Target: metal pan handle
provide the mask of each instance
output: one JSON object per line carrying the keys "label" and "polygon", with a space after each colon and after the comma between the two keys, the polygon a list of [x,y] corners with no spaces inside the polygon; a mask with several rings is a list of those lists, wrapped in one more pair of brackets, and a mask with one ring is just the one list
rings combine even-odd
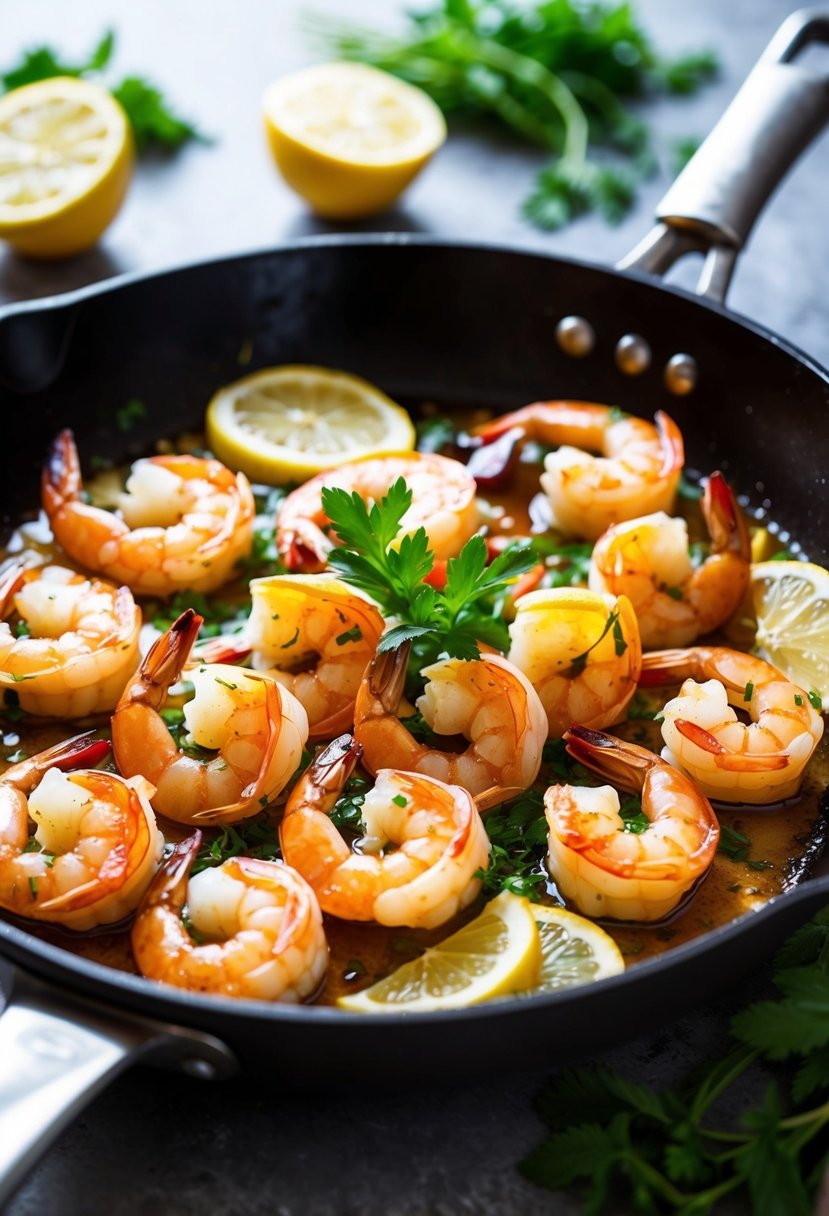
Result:
{"label": "metal pan handle", "polygon": [[791,15],[781,26],[718,123],[656,208],[657,225],[618,266],[660,276],[688,252],[708,254],[697,288],[698,295],[723,303],[738,256],[760,211],[794,162],[829,121],[829,76],[793,62],[800,51],[811,42],[829,42],[829,13],[801,10]]}
{"label": "metal pan handle", "polygon": [[229,1075],[236,1070],[236,1060],[225,1045],[210,1036],[74,1000],[49,988],[26,973],[4,966],[1,976],[8,1000],[0,1018],[0,1209],[5,1204],[31,1167],[57,1135],[117,1073],[139,1058],[176,1065],[191,1075],[211,1079]]}

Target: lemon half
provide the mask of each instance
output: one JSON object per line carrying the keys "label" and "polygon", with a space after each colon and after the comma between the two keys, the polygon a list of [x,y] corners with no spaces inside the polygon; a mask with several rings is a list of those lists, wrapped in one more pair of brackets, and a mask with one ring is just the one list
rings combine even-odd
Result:
{"label": "lemon half", "polygon": [[761,562],[752,567],[751,590],[757,622],[756,645],[761,655],[778,668],[794,683],[808,691],[819,693],[825,707],[829,707],[829,571],[811,563],[781,560]]}
{"label": "lemon half", "polygon": [[124,110],[104,88],[75,78],[59,77],[20,87],[0,98],[0,237],[26,256],[54,259],[74,255],[92,246],[115,216],[125,195],[130,180],[134,156],[131,131]]}
{"label": "lemon half", "polygon": [[331,63],[312,67],[280,78],[267,88],[263,101],[266,132],[273,157],[286,182],[322,217],[348,219],[376,214],[388,208],[445,140],[447,130],[441,111],[424,92],[375,67],[352,63]]}
{"label": "lemon half", "polygon": [[540,937],[529,900],[504,892],[488,904],[478,917],[436,946],[429,948],[418,958],[401,966],[390,975],[359,993],[339,998],[338,1006],[348,1011],[362,1013],[410,1013],[460,1008],[532,987],[538,978],[541,961]]}
{"label": "lemon half", "polygon": [[307,478],[359,458],[412,450],[416,432],[407,412],[370,383],[349,373],[308,365],[285,365],[256,372],[220,389],[209,403],[206,420],[207,442],[217,457],[231,468],[245,472],[251,480],[270,484]]}

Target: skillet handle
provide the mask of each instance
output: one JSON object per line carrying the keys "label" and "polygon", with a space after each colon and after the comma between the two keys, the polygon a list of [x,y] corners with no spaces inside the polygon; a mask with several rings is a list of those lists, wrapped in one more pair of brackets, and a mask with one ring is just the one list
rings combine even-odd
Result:
{"label": "skillet handle", "polygon": [[829,75],[793,63],[798,53],[811,42],[829,42],[829,13],[803,9],[791,15],[779,29],[716,126],[656,208],[657,225],[618,266],[660,276],[688,252],[708,253],[697,291],[698,295],[723,303],[737,259],[760,211],[794,162],[829,121]]}
{"label": "skillet handle", "polygon": [[235,1059],[225,1045],[207,1035],[181,1029],[59,995],[24,972],[3,967],[2,980],[8,1000],[0,1018],[0,1210],[28,1172],[56,1136],[118,1072],[140,1058],[178,1064],[187,1073],[207,1079],[229,1075],[236,1069]]}

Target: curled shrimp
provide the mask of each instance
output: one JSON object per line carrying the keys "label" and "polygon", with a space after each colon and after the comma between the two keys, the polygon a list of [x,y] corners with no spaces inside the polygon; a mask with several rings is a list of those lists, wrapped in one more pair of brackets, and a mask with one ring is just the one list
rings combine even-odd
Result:
{"label": "curled shrimp", "polygon": [[719,824],[707,799],[686,776],[644,748],[577,725],[565,734],[568,752],[581,763],[622,788],[640,794],[642,810],[649,823],[643,832],[629,832],[620,814],[620,799],[614,786],[582,787],[558,784],[547,789],[544,800],[548,829],[548,868],[561,893],[585,915],[635,921],[656,921],[671,912],[713,861],[719,838]]}
{"label": "curled shrimp", "polygon": [[706,482],[701,507],[711,541],[710,554],[695,569],[690,561],[687,522],[660,512],[612,526],[596,543],[591,558],[589,585],[592,590],[629,596],[638,619],[644,647],[684,646],[724,624],[738,608],[749,584],[751,564],[750,538],[742,512],[721,473],[715,471]]}
{"label": "curled shrimp", "polygon": [[574,721],[599,730],[620,719],[637,686],[641,668],[642,654],[636,617],[628,598],[600,595],[580,589],[559,588],[532,591],[517,599],[514,620],[509,627],[511,642],[508,659],[525,674],[538,693],[547,716],[549,737],[559,739]]}
{"label": "curled shrimp", "polygon": [[[762,805],[792,797],[798,792],[806,765],[823,734],[823,718],[812,708],[807,692],[791,682],[782,672],[760,658],[730,648],[697,646],[683,650],[656,651],[644,657],[642,684],[653,685],[684,680],[678,696],[668,701],[662,712],[663,757],[687,773],[708,796],[724,802]],[[748,714],[750,723],[741,722],[733,706]]]}
{"label": "curled shrimp", "polygon": [[329,954],[319,906],[311,888],[293,869],[281,863],[244,857],[233,858],[188,879],[201,842],[199,831],[177,845],[149,888],[136,915],[131,936],[134,959],[144,977],[203,994],[297,1003],[315,994],[325,976]]}
{"label": "curled shrimp", "polygon": [[253,668],[266,671],[300,701],[308,715],[310,740],[327,739],[353,726],[355,700],[366,667],[373,656],[384,626],[382,615],[372,603],[341,581],[324,575],[297,575],[255,579],[251,581],[252,611],[240,641],[251,648]]}
{"label": "curled shrimp", "polygon": [[[89,733],[75,737],[8,768],[0,778],[0,907],[24,917],[56,923],[74,930],[84,931],[119,921],[133,911],[156,870],[164,843],[149,802],[153,787],[141,777],[129,781],[112,773],[91,769],[65,774],[63,770],[100,762],[110,746]],[[29,822],[36,824],[34,835],[30,837]]]}
{"label": "curled shrimp", "polygon": [[[11,567],[0,580],[0,687],[15,690],[21,709],[34,715],[77,718],[113,709],[137,661],[141,613],[128,589],[87,577],[55,565],[36,568]],[[16,612],[26,629],[11,629],[5,618]]]}
{"label": "curled shrimp", "polygon": [[157,812],[179,823],[232,823],[257,813],[282,790],[298,767],[309,730],[305,711],[293,695],[270,678],[238,667],[221,664],[202,665],[187,672],[196,694],[183,708],[184,724],[196,746],[218,753],[204,761],[180,750],[161,714],[170,688],[180,677],[203,619],[188,608],[154,644],[121,697],[112,718],[112,742],[118,768],[126,775],[142,774],[157,788],[152,802]]}
{"label": "curled shrimp", "polygon": [[369,502],[379,501],[400,478],[404,479],[412,495],[411,505],[401,519],[398,540],[422,527],[426,530],[430,546],[438,562],[456,555],[478,527],[475,480],[461,462],[436,454],[408,453],[398,455],[364,458],[314,477],[289,494],[278,512],[276,530],[278,551],[288,569],[315,572],[324,570],[327,556],[335,544],[323,530],[329,522],[322,507],[322,488],[340,488]]}
{"label": "curled shrimp", "polygon": [[289,797],[279,832],[283,855],[312,885],[323,911],[344,919],[431,929],[446,922],[476,897],[481,884],[475,873],[488,865],[490,844],[476,805],[467,790],[417,773],[381,769],[361,808],[365,835],[352,850],[329,817],[362,751],[348,734],[331,743],[304,773]]}
{"label": "curled shrimp", "polygon": [[65,552],[83,566],[125,584],[141,594],[167,596],[177,591],[206,592],[216,589],[233,577],[235,564],[250,552],[256,507],[248,481],[242,473],[234,474],[218,461],[189,455],[158,456],[136,462],[119,500],[120,515],[83,501],[80,463],[71,430],[59,433],[41,477],[42,499],[54,536]]}
{"label": "curled shrimp", "polygon": [[397,715],[405,683],[409,646],[407,642],[394,651],[378,654],[366,671],[355,705],[355,737],[363,750],[363,765],[373,774],[386,767],[426,774],[445,782],[460,785],[475,796],[498,787],[511,792],[528,789],[539,773],[543,745],[547,737],[547,719],[542,703],[526,676],[499,654],[485,654],[476,660],[442,659],[423,668],[421,674],[428,683],[415,705],[430,729],[438,735],[463,736],[469,744],[462,752],[442,751],[418,741]]}
{"label": "curled shrimp", "polygon": [[684,456],[682,434],[669,416],[660,410],[656,415],[655,425],[606,405],[569,401],[538,402],[484,424],[476,432],[488,443],[511,431],[538,442],[561,446],[546,456],[541,483],[549,501],[554,526],[568,534],[596,540],[611,524],[659,510],[671,511]]}

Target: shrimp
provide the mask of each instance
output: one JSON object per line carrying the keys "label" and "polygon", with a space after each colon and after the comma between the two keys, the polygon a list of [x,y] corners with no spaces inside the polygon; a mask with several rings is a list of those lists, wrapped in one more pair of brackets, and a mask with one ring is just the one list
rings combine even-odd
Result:
{"label": "shrimp", "polygon": [[373,656],[384,626],[383,617],[373,603],[344,583],[324,575],[298,575],[255,579],[251,581],[252,613],[238,642],[253,649],[253,668],[265,671],[295,695],[308,713],[310,740],[327,739],[353,726],[355,700],[366,666]]}
{"label": "shrimp", "polygon": [[487,443],[514,429],[522,437],[560,446],[545,458],[541,484],[549,500],[554,526],[566,534],[595,540],[612,524],[658,510],[671,511],[684,456],[682,434],[669,416],[660,410],[653,424],[605,405],[570,401],[537,402],[478,427],[477,432]]}
{"label": "shrimp", "polygon": [[157,812],[179,823],[232,823],[257,813],[282,790],[299,765],[308,730],[307,714],[293,695],[268,677],[226,664],[205,665],[187,672],[196,694],[183,708],[184,724],[196,746],[219,753],[203,761],[180,750],[161,714],[169,687],[179,679],[203,619],[188,608],[155,643],[121,697],[112,718],[112,744],[118,767],[126,775],[142,774],[156,786],[153,804]]}
{"label": "shrimp", "polygon": [[329,817],[362,751],[349,734],[332,742],[303,774],[288,799],[279,832],[283,855],[312,885],[324,912],[344,919],[431,929],[449,920],[476,897],[481,885],[476,873],[488,865],[490,843],[474,801],[465,789],[421,774],[381,768],[361,807],[365,836],[351,849]]}
{"label": "shrimp", "polygon": [[599,730],[619,720],[637,688],[642,659],[638,625],[630,601],[625,597],[602,596],[580,589],[561,588],[529,592],[516,601],[515,618],[509,628],[511,643],[508,659],[526,675],[539,695],[547,716],[549,737],[559,739],[574,721]]}
{"label": "shrimp", "polygon": [[[658,651],[644,657],[642,684],[653,685],[685,679],[678,696],[668,701],[662,712],[663,757],[689,775],[705,794],[722,802],[761,805],[790,798],[798,792],[806,765],[823,734],[823,718],[812,708],[807,692],[791,682],[784,674],[761,658],[728,648],[699,646],[687,649]],[[732,706],[747,712],[751,722],[742,722]]]}
{"label": "shrimp", "polygon": [[[83,770],[66,775],[62,770],[99,762],[109,751],[109,744],[88,731],[8,768],[0,777],[0,907],[24,917],[56,923],[79,932],[118,922],[134,910],[160,862],[163,844],[149,800],[153,787],[141,777],[128,780],[107,771]],[[30,820],[37,825],[33,836],[28,835]]]}
{"label": "shrimp", "polygon": [[715,471],[706,482],[701,507],[711,541],[711,553],[694,569],[689,556],[687,523],[681,518],[672,519],[662,511],[613,526],[596,542],[591,559],[589,582],[591,590],[629,596],[637,617],[644,647],[685,646],[722,625],[738,608],[749,584],[751,565],[750,537],[741,510],[721,473]]}
{"label": "shrimp", "polygon": [[244,857],[234,858],[188,879],[202,839],[199,831],[177,845],[149,888],[136,915],[131,936],[133,955],[140,971],[146,977],[188,990],[211,995],[297,1003],[315,994],[323,981],[329,956],[319,905],[310,886],[291,868],[281,863]]}
{"label": "shrimp", "polygon": [[547,789],[544,799],[548,829],[548,870],[562,894],[587,916],[637,921],[656,921],[669,914],[712,863],[719,839],[719,824],[708,801],[689,779],[645,748],[576,725],[564,735],[569,753],[584,765],[627,790],[641,794],[642,811],[649,823],[644,831],[630,832],[620,814],[619,795],[612,786],[582,787],[558,784]]}
{"label": "shrimp", "polygon": [[128,589],[84,576],[66,568],[54,565],[25,569],[21,565],[9,569],[0,582],[0,619],[16,612],[26,629],[12,629],[4,618],[0,620],[0,687],[13,689],[23,710],[34,715],[75,718],[112,710],[137,663],[141,613]]}
{"label": "shrimp", "polygon": [[539,696],[525,675],[499,654],[483,654],[478,660],[442,659],[421,669],[427,686],[415,704],[430,729],[440,735],[463,735],[470,744],[463,752],[441,751],[418,741],[397,714],[405,682],[409,643],[377,656],[366,671],[355,705],[355,736],[363,749],[363,764],[373,775],[387,767],[429,775],[441,781],[460,785],[475,796],[497,787],[510,791],[505,797],[528,788],[539,773],[548,720]]}
{"label": "shrimp", "polygon": [[364,458],[314,477],[288,495],[277,516],[277,549],[289,570],[322,572],[334,543],[323,530],[328,521],[322,507],[321,493],[323,488],[338,488],[356,494],[367,502],[379,501],[399,478],[403,478],[412,494],[411,505],[402,517],[396,543],[420,527],[427,531],[430,547],[438,561],[455,556],[477,529],[476,481],[461,462],[440,455],[409,452],[397,455]]}
{"label": "shrimp", "polygon": [[167,596],[177,591],[207,592],[218,588],[233,576],[235,564],[251,551],[256,506],[245,475],[233,473],[218,461],[189,455],[158,456],[136,462],[119,501],[121,516],[84,502],[79,459],[71,430],[59,433],[41,477],[42,499],[55,538],[67,554],[84,567],[102,573],[141,594]]}

